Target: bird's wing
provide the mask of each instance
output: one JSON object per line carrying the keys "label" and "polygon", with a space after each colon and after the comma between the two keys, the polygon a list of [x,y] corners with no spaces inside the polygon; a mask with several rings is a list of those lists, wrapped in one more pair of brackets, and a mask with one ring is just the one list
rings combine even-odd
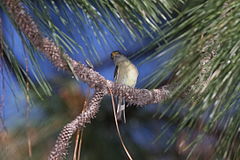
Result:
{"label": "bird's wing", "polygon": [[116,65],[114,73],[114,78],[116,82],[118,78],[119,73],[118,75],[119,70],[117,65]]}

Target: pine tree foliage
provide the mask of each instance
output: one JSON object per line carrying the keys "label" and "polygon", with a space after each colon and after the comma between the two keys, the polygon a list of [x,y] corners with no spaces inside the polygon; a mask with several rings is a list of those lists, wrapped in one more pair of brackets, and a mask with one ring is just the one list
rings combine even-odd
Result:
{"label": "pine tree foliage", "polygon": [[[182,47],[173,57],[168,63],[167,68],[164,72],[152,77],[155,81],[155,86],[159,85],[159,80],[170,73],[174,74],[173,83],[176,87],[170,104],[179,103],[179,97],[184,97],[184,102],[179,107],[188,111],[179,125],[179,129],[186,127],[194,128],[198,128],[199,124],[195,122],[201,120],[202,129],[203,133],[209,134],[216,134],[218,139],[216,151],[225,158],[230,159],[237,159],[239,156],[239,140],[235,140],[239,133],[239,125],[237,122],[240,116],[239,107],[240,80],[238,76],[240,72],[239,61],[239,32],[239,1],[218,1],[210,0],[196,6],[196,7],[183,11],[183,17],[177,17],[175,21],[177,20],[176,25],[167,35],[171,37],[177,33],[182,33],[170,41],[171,42],[178,38]],[[179,112],[175,113],[177,117],[181,115],[181,109],[179,109]],[[158,51],[162,49],[160,46]],[[155,55],[159,54],[156,51]]]}

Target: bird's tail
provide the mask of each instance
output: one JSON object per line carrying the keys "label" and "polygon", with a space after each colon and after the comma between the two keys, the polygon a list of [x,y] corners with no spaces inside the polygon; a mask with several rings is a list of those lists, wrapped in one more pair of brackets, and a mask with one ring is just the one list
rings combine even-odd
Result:
{"label": "bird's tail", "polygon": [[[125,106],[125,100],[123,98],[119,97],[118,99],[117,114],[117,119],[121,121],[121,120],[125,121],[123,122],[126,123],[125,108],[126,104]],[[123,120],[122,118],[123,116]]]}

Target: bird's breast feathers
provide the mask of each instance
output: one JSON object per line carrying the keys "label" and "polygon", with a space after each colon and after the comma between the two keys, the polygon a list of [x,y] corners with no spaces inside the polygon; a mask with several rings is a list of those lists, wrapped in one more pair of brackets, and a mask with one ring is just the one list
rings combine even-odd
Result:
{"label": "bird's breast feathers", "polygon": [[123,65],[118,67],[118,72],[124,73],[122,74],[118,74],[116,81],[116,82],[121,83],[127,85],[131,87],[135,87],[137,81],[138,75],[138,71],[136,67],[132,64],[126,63],[122,63],[118,65]]}

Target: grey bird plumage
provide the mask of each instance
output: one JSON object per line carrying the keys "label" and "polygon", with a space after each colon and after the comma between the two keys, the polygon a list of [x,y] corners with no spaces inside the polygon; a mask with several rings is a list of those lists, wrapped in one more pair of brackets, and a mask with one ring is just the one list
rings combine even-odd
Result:
{"label": "grey bird plumage", "polygon": [[[111,53],[111,58],[112,58],[114,62],[116,67],[115,68],[114,76],[115,82],[127,85],[131,87],[135,87],[137,81],[138,75],[139,74],[137,69],[135,65],[125,56],[119,52],[117,51],[115,51]],[[125,123],[126,122],[125,111],[125,107],[126,107],[124,98],[120,97],[118,97],[117,113],[117,117],[119,121],[123,115],[123,119]]]}

